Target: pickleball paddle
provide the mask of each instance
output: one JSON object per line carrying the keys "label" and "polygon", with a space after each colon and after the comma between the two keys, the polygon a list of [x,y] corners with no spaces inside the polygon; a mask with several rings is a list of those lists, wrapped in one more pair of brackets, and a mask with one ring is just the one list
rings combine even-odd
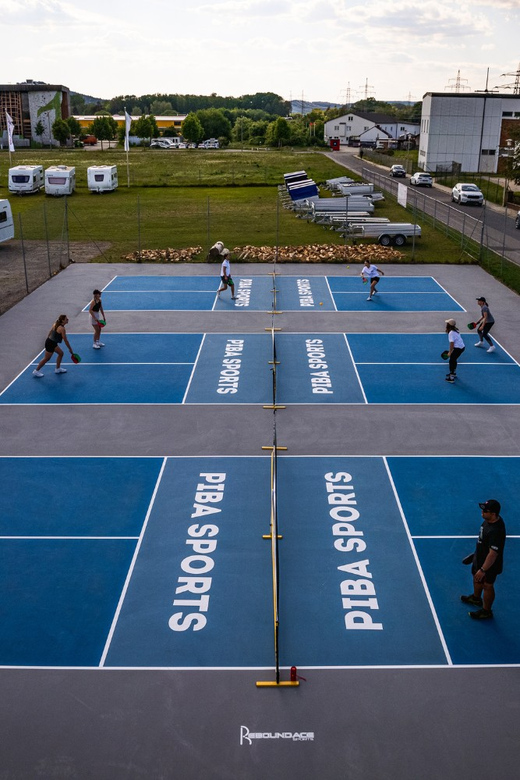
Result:
{"label": "pickleball paddle", "polygon": [[467,324],[467,328],[470,330],[472,330],[476,328],[477,324],[476,322],[471,322]]}
{"label": "pickleball paddle", "polygon": [[447,360],[449,356],[449,352],[450,351],[446,350],[441,353],[441,357],[443,360]]}
{"label": "pickleball paddle", "polygon": [[71,359],[74,364],[77,364],[81,362],[81,358],[79,354],[77,353],[72,353],[71,355]]}

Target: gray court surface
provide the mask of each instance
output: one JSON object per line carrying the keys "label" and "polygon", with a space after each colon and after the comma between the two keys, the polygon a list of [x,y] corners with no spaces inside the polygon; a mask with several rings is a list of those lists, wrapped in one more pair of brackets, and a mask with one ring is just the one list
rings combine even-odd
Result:
{"label": "gray court surface", "polygon": [[[520,762],[519,667],[299,669],[305,679],[298,688],[255,688],[257,679],[273,679],[272,670],[214,671],[2,668],[0,778],[56,778],[214,780],[257,780],[285,778],[292,780],[384,780],[388,778],[464,780],[478,776],[514,780]],[[234,407],[232,417],[203,406],[157,406],[31,407],[0,406],[0,456],[44,455],[260,455],[262,446],[271,444],[272,413],[259,406]],[[406,406],[376,405],[365,408],[299,405],[277,412],[278,442],[292,455],[481,455],[485,458],[520,454],[520,406],[430,406],[422,404]],[[276,314],[275,325],[285,332],[443,332],[445,318],[456,316],[463,324],[478,317],[477,296],[487,296],[497,322],[492,333],[515,360],[520,361],[519,297],[475,266],[390,266],[386,275],[431,275],[468,311],[424,313],[328,312]],[[0,388],[7,386],[41,350],[45,335],[58,313],[69,315],[68,335],[91,332],[87,316],[82,310],[94,287],[102,288],[116,275],[217,275],[216,266],[71,265],[0,318]],[[263,312],[172,312],[111,312],[105,337],[108,344],[111,327],[116,332],[263,333],[271,318]],[[302,277],[359,273],[360,267],[281,265],[278,273]],[[271,274],[272,265],[234,266],[234,273]],[[452,498],[440,495],[437,503],[449,529]],[[509,597],[498,581],[496,609]],[[53,500],[58,503],[68,484],[55,484]],[[491,497],[481,495],[476,484],[475,502]],[[237,636],[246,629],[236,624]],[[40,511],[53,512],[47,503]],[[480,521],[476,512],[475,535]]]}

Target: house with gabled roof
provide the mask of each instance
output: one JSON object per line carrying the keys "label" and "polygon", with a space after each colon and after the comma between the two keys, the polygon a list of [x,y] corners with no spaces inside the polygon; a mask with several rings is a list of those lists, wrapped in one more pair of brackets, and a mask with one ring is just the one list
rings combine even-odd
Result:
{"label": "house with gabled roof", "polygon": [[353,109],[340,117],[326,121],[324,128],[324,139],[328,144],[331,139],[339,139],[340,144],[348,145],[350,141],[363,139],[368,141],[393,140],[405,139],[410,136],[418,135],[420,128],[419,124],[402,120],[397,117],[375,112],[361,112]]}

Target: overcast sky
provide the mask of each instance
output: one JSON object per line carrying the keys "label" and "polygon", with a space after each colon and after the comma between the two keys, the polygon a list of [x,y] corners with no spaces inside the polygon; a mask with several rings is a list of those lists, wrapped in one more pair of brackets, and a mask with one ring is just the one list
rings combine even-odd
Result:
{"label": "overcast sky", "polygon": [[513,82],[515,77],[501,77],[502,73],[517,71],[520,59],[520,0],[298,0],[107,0],[103,3],[93,0],[0,0],[0,83],[15,83],[29,78],[68,86],[71,90],[104,98],[125,94],[182,93],[234,95],[271,91],[287,98],[344,103],[348,87],[353,102],[367,94],[382,100],[420,100],[426,91],[443,91],[460,73],[461,85],[472,90],[485,88],[486,72],[490,68],[489,88]]}

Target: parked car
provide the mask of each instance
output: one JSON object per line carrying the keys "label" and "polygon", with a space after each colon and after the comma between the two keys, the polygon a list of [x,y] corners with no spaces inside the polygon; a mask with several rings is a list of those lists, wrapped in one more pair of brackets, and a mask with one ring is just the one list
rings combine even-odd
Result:
{"label": "parked car", "polygon": [[157,139],[153,139],[150,144],[150,148],[166,149],[170,149],[174,148],[174,146],[169,139],[163,138],[159,138]]}
{"label": "parked car", "polygon": [[474,203],[478,205],[482,205],[484,201],[484,197],[483,194],[476,184],[469,183],[457,183],[452,190],[452,201],[461,204],[469,204]]}
{"label": "parked car", "polygon": [[422,172],[416,172],[410,179],[410,185],[433,187],[433,180],[430,174]]}
{"label": "parked car", "polygon": [[82,140],[84,146],[87,145],[95,145],[98,143],[98,139],[93,135],[86,135]]}
{"label": "parked car", "polygon": [[407,173],[405,168],[401,165],[392,165],[390,169],[390,175],[394,177],[406,177]]}
{"label": "parked car", "polygon": [[519,211],[516,218],[515,223],[515,227],[516,229],[520,229],[520,211]]}

